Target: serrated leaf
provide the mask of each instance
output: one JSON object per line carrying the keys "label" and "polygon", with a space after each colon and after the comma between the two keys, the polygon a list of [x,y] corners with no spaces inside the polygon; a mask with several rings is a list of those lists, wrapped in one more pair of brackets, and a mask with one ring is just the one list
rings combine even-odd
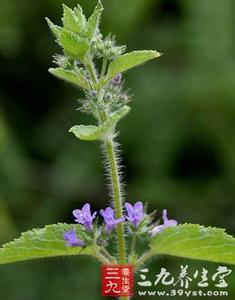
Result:
{"label": "serrated leaf", "polygon": [[50,68],[49,71],[50,73],[59,78],[68,82],[79,86],[85,89],[89,88],[88,84],[86,80],[83,76],[82,74],[77,73],[73,70],[66,70],[63,68]]}
{"label": "serrated leaf", "polygon": [[62,27],[56,25],[51,22],[49,18],[46,18],[47,23],[51,31],[54,35],[56,38],[57,39],[59,39],[59,35],[62,28]]}
{"label": "serrated leaf", "polygon": [[103,10],[103,7],[100,1],[99,1],[93,13],[88,20],[87,25],[87,31],[86,35],[88,39],[89,40],[91,41],[95,35],[98,29],[100,20],[101,14]]}
{"label": "serrated leaf", "polygon": [[79,26],[78,17],[74,11],[70,8],[64,4],[63,5],[63,16],[62,20],[63,22],[64,28],[75,33],[77,33],[79,34],[83,28],[82,28]]}
{"label": "serrated leaf", "polygon": [[60,31],[59,40],[61,46],[62,46],[66,54],[71,57],[75,59],[78,59],[82,61],[89,47],[89,44],[87,40],[83,38],[82,38],[75,34],[65,29],[64,29]]}
{"label": "serrated leaf", "polygon": [[74,9],[74,13],[75,13],[77,17],[77,21],[79,26],[79,29],[80,27],[82,32],[86,26],[87,23],[85,15],[84,15],[82,7],[78,4],[76,8]]}
{"label": "serrated leaf", "polygon": [[118,73],[122,73],[134,67],[144,63],[148,61],[149,60],[160,57],[161,54],[159,52],[151,50],[144,50],[142,51],[135,51],[131,52],[118,56],[115,60],[110,63],[105,81],[105,83],[115,77]]}
{"label": "serrated leaf", "polygon": [[150,245],[150,250],[153,255],[169,255],[193,259],[222,263],[235,264],[235,238],[227,234],[224,229],[221,229],[201,226],[196,224],[183,224],[175,227],[165,229],[159,234],[152,238]]}
{"label": "serrated leaf", "polygon": [[78,247],[69,247],[65,246],[65,242],[63,238],[63,234],[65,231],[69,231],[74,228],[79,238],[85,239],[86,234],[82,226],[78,224],[69,225],[69,224],[60,224],[49,225],[39,229],[35,229],[26,232],[21,235],[21,237],[9,243],[4,245],[0,250],[0,264],[3,264],[26,260],[42,258],[63,256],[80,255],[94,255],[95,257],[96,250],[93,246],[89,246],[84,248]]}
{"label": "serrated leaf", "polygon": [[88,141],[100,140],[104,140],[112,131],[117,122],[123,117],[130,111],[130,107],[126,106],[124,106],[119,110],[112,114],[108,120],[102,124],[98,126],[88,125],[77,125],[72,127],[69,131],[70,132],[74,133],[75,136],[81,140]]}

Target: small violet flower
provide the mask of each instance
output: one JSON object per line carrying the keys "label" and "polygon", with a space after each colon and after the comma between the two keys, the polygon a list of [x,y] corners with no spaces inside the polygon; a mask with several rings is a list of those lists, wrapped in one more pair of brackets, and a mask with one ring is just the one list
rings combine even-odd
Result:
{"label": "small violet flower", "polygon": [[93,90],[92,92],[91,90],[91,96],[93,97],[97,97],[97,92]]}
{"label": "small violet flower", "polygon": [[97,213],[98,212],[94,212],[91,216],[90,205],[89,203],[86,203],[82,208],[81,210],[77,209],[73,211],[73,214],[76,219],[75,218],[75,222],[79,223],[83,225],[87,228],[87,230],[91,231],[92,229],[92,224],[93,220],[95,217]]}
{"label": "small violet flower", "polygon": [[126,217],[128,221],[132,223],[136,228],[143,219],[145,215],[144,212],[144,208],[142,202],[138,201],[140,202],[136,202],[133,206],[129,203],[125,203],[125,207],[127,211],[127,217]]}
{"label": "small violet flower", "polygon": [[122,78],[122,74],[120,73],[118,74],[113,78],[111,82],[113,86],[117,86],[121,84]]}
{"label": "small violet flower", "polygon": [[78,239],[78,238],[74,229],[70,230],[72,231],[66,232],[65,231],[63,238],[67,241],[66,246],[72,247],[76,247],[78,246],[83,247],[85,246],[85,242],[82,240]]}
{"label": "small violet flower", "polygon": [[175,220],[171,219],[169,220],[167,216],[167,211],[168,210],[164,209],[162,214],[163,224],[161,225],[159,225],[153,228],[150,232],[151,235],[153,236],[163,231],[165,228],[170,227],[174,227],[179,223]]}
{"label": "small violet flower", "polygon": [[108,207],[105,210],[101,209],[100,212],[100,214],[103,218],[105,222],[106,226],[105,225],[105,230],[108,232],[110,232],[115,228],[117,224],[124,221],[125,219],[125,217],[122,217],[118,219],[115,219],[114,210],[112,208]]}

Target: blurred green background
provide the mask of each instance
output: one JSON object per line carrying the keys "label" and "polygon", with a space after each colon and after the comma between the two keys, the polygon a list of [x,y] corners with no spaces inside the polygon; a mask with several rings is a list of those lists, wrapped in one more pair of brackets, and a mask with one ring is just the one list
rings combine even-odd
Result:
{"label": "blurred green background", "polygon": [[[156,49],[164,53],[163,57],[126,74],[126,86],[131,88],[135,96],[131,114],[122,122],[119,140],[122,144],[127,199],[131,202],[139,200],[149,203],[150,210],[157,209],[159,217],[161,209],[168,207],[170,217],[183,221],[227,228],[228,233],[235,234],[234,202],[235,188],[235,37],[235,3],[231,0],[209,0],[205,1],[191,0],[103,0],[105,11],[102,26],[105,35],[110,31],[117,35],[118,44],[127,43],[128,50],[141,49]],[[108,194],[103,182],[102,158],[99,145],[80,142],[66,132],[75,124],[88,122],[88,118],[76,111],[79,92],[48,74],[47,69],[52,65],[51,56],[59,50],[47,27],[44,17],[49,16],[53,22],[59,24],[62,13],[61,0],[0,0],[0,187],[0,244],[4,243],[18,236],[21,231],[57,222],[72,222],[71,210],[89,201],[95,210],[107,205]],[[0,266],[0,300],[45,300],[100,299],[100,280],[98,264],[85,258],[44,260]],[[176,275],[181,264],[188,264],[192,272],[203,267],[215,272],[218,264],[166,258],[151,262],[152,274],[158,274],[160,266],[165,266]],[[230,295],[225,299],[235,299],[235,271],[233,267],[234,274],[228,278]],[[86,13],[91,13],[96,1],[79,0]],[[78,2],[68,0],[64,3],[72,8]]]}

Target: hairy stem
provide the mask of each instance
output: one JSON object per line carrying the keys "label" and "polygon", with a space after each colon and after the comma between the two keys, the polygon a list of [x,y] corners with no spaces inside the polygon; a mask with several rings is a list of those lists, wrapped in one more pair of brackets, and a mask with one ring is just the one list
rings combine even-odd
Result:
{"label": "hairy stem", "polygon": [[[107,155],[108,161],[111,180],[113,197],[114,203],[115,216],[116,218],[120,218],[123,216],[122,211],[121,187],[118,171],[118,166],[115,151],[114,143],[112,139],[109,140],[105,142],[105,147]],[[126,262],[126,258],[125,241],[123,224],[122,222],[117,224],[117,235],[118,245],[119,263],[121,264],[125,264]]]}
{"label": "hairy stem", "polygon": [[88,60],[88,61],[84,63],[86,67],[86,68],[88,71],[91,78],[92,87],[93,89],[95,88],[94,84],[95,86],[98,82],[98,80],[96,72],[95,67],[92,60]]}
{"label": "hairy stem", "polygon": [[[120,180],[118,172],[118,165],[116,156],[114,143],[112,139],[109,140],[105,142],[105,147],[107,155],[111,180],[113,197],[114,203],[115,216],[116,218],[120,218],[123,216],[122,212],[122,208],[121,187]],[[123,224],[122,222],[117,224],[117,234],[118,248],[119,260],[119,264],[125,264],[126,262],[126,256],[125,241]],[[128,300],[131,298],[127,297],[121,297],[118,299],[123,300]]]}
{"label": "hairy stem", "polygon": [[106,58],[103,59],[102,67],[100,75],[100,79],[102,79],[104,76],[106,71],[107,65],[108,62]]}
{"label": "hairy stem", "polygon": [[106,250],[103,246],[101,249],[101,251],[104,255],[110,262],[110,263],[115,264],[117,264],[117,261],[115,257],[111,256],[111,255],[107,250],[107,248]]}
{"label": "hairy stem", "polygon": [[104,255],[99,252],[97,252],[95,256],[96,256],[96,258],[102,262],[104,264],[110,264],[111,263]]}

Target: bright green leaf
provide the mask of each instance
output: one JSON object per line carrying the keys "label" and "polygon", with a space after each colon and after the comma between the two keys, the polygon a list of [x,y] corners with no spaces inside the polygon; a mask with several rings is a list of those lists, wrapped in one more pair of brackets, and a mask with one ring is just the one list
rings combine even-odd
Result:
{"label": "bright green leaf", "polygon": [[65,30],[66,28],[69,31],[80,34],[82,28],[80,27],[79,26],[78,17],[74,11],[65,5],[63,3],[63,11],[64,9],[63,15],[63,19],[62,19]]}
{"label": "bright green leaf", "polygon": [[99,140],[103,140],[112,133],[113,130],[116,123],[130,111],[130,107],[126,106],[124,106],[119,110],[113,113],[107,121],[102,124],[98,126],[88,125],[77,125],[72,127],[69,131],[75,134],[75,136],[81,140],[88,141]]}
{"label": "bright green leaf", "polygon": [[225,233],[225,230],[211,227],[205,227],[195,224],[183,224],[171,228],[167,228],[163,231],[152,238],[150,245],[150,250],[153,255],[169,255],[193,259],[222,263],[235,264],[235,238]]}
{"label": "bright green leaf", "polygon": [[88,39],[91,40],[92,40],[96,33],[98,29],[100,20],[101,14],[103,10],[103,7],[100,1],[99,1],[95,9],[93,14],[92,14],[88,20],[87,25],[87,34],[86,34]]}
{"label": "bright green leaf", "polygon": [[77,22],[82,31],[85,29],[87,23],[85,15],[84,15],[82,7],[78,4],[76,8],[74,10],[75,15],[76,13],[77,18]]}
{"label": "bright green leaf", "polygon": [[57,39],[59,39],[59,35],[62,28],[59,26],[55,25],[51,22],[49,18],[46,18],[46,20],[51,31]]}
{"label": "bright green leaf", "polygon": [[110,63],[105,81],[105,83],[112,79],[116,75],[123,72],[127,71],[127,70],[144,63],[148,61],[149,60],[160,57],[161,54],[159,52],[151,50],[144,50],[142,51],[135,51],[118,56],[115,60]]}
{"label": "bright green leaf", "polygon": [[63,238],[63,234],[65,231],[69,231],[74,228],[79,238],[85,239],[86,234],[82,226],[78,224],[72,225],[58,223],[60,224],[48,225],[43,228],[39,229],[34,229],[30,231],[23,233],[20,238],[16,239],[9,243],[4,245],[0,250],[0,264],[12,263],[13,262],[34,259],[52,257],[62,256],[79,255],[94,255],[95,257],[96,250],[93,246],[89,246],[84,248],[78,247],[69,247],[65,246],[65,242]]}
{"label": "bright green leaf", "polygon": [[87,82],[83,75],[81,73],[77,73],[73,70],[66,70],[63,68],[50,68],[49,71],[50,73],[59,78],[68,82],[79,86],[85,89],[88,89],[89,87]]}
{"label": "bright green leaf", "polygon": [[59,38],[60,45],[64,48],[65,53],[69,56],[76,59],[83,60],[84,57],[89,47],[88,41],[86,39],[82,38],[75,34],[65,29],[61,30]]}
{"label": "bright green leaf", "polygon": [[90,141],[100,139],[102,135],[102,133],[99,127],[91,125],[78,125],[74,126],[68,131],[74,133],[76,137],[82,140],[86,141]]}

